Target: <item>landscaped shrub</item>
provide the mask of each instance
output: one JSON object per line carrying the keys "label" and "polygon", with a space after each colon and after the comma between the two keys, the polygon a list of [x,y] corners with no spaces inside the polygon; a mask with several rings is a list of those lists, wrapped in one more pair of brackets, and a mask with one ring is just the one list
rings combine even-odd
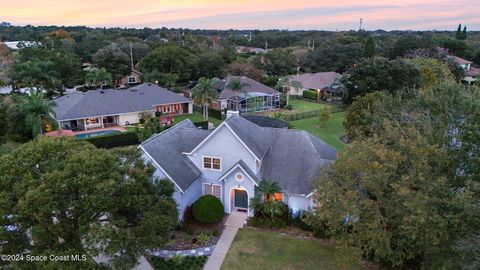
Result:
{"label": "landscaped shrub", "polygon": [[318,93],[317,91],[309,90],[305,90],[303,93],[303,97],[309,99],[318,100]]}
{"label": "landscaped shrub", "polygon": [[201,197],[193,204],[192,209],[194,219],[203,223],[214,223],[219,221],[223,218],[224,214],[224,208],[220,200],[216,197],[212,195],[205,195]]}
{"label": "landscaped shrub", "polygon": [[191,256],[180,256],[167,259],[156,257],[151,257],[150,261],[155,270],[161,270],[184,270],[182,269],[189,270],[201,270],[206,262],[208,257],[206,256],[197,256],[199,257]]}
{"label": "landscaped shrub", "polygon": [[139,142],[137,136],[135,132],[130,132],[126,132],[118,133],[110,135],[100,136],[89,138],[84,140],[93,144],[97,147],[102,148],[110,148],[122,146],[127,146],[132,145],[139,144]]}

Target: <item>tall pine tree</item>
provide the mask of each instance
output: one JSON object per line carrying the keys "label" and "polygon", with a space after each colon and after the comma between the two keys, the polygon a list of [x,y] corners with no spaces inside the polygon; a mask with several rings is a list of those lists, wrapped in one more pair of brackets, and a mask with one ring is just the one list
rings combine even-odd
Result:
{"label": "tall pine tree", "polygon": [[364,46],[364,51],[363,53],[365,58],[373,58],[375,55],[375,42],[373,38],[374,37],[369,37],[366,42]]}
{"label": "tall pine tree", "polygon": [[467,38],[467,26],[464,26],[462,34],[462,40],[466,40]]}
{"label": "tall pine tree", "polygon": [[461,40],[462,38],[462,31],[461,33],[462,29],[462,25],[460,24],[459,23],[455,37],[457,40]]}

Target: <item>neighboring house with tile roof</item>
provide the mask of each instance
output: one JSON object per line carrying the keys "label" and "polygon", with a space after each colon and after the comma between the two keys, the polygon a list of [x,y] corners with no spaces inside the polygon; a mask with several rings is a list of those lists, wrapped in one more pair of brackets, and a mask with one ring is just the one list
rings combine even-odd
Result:
{"label": "neighboring house with tile roof", "polygon": [[[224,79],[216,81],[213,86],[219,91],[219,97],[217,102],[214,106],[215,109],[223,111],[225,108],[229,110],[239,111],[243,113],[272,110],[280,107],[280,97],[281,93],[272,88],[250,78],[245,76],[234,76],[228,75]],[[232,81],[237,81],[241,85],[241,89],[232,89]]]}
{"label": "neighboring house with tile roof", "polygon": [[479,78],[480,80],[480,68],[475,67],[473,66],[473,62],[456,56],[452,54],[448,51],[448,49],[438,47],[437,50],[444,60],[448,61],[452,61],[459,66],[464,70],[464,77],[461,81],[471,84],[475,83]]}
{"label": "neighboring house with tile roof", "polygon": [[176,186],[174,195],[181,218],[185,209],[203,195],[210,194],[219,198],[223,204],[226,214],[235,211],[246,211],[251,217],[254,213],[249,207],[249,201],[255,194],[255,188],[262,180],[269,180],[277,182],[283,191],[274,196],[286,204],[294,211],[306,210],[314,204],[312,196],[314,192],[312,180],[319,176],[321,168],[330,165],[336,158],[336,150],[318,138],[304,131],[264,127],[259,126],[237,115],[233,115],[228,118],[213,131],[200,130],[188,119],[165,131],[153,136],[141,144],[139,148],[143,151],[144,158],[156,167],[155,177],[170,179]]}
{"label": "neighboring house with tile roof", "polygon": [[[334,72],[319,72],[317,73],[308,73],[293,75],[289,76],[287,81],[283,86],[288,90],[290,95],[302,96],[305,90],[324,91],[337,93],[342,90],[338,81],[341,77],[341,74]],[[298,87],[294,82],[299,82]]]}
{"label": "neighboring house with tile roof", "polygon": [[139,123],[143,113],[148,113],[154,116],[159,114],[166,115],[177,115],[191,113],[193,112],[193,104],[191,100],[186,98],[181,95],[168,90],[151,83],[144,83],[128,89],[118,90],[108,89],[83,92],[74,92],[55,99],[55,117],[62,129],[77,130],[86,130],[94,128],[103,128],[107,126],[124,126]]}

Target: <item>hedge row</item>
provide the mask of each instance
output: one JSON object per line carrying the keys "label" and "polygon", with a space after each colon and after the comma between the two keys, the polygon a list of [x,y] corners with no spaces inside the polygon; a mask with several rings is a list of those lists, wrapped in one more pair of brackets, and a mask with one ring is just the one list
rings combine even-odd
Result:
{"label": "hedge row", "polygon": [[304,90],[303,95],[303,97],[308,99],[317,100],[319,99],[318,93],[317,91],[309,90]]}
{"label": "hedge row", "polygon": [[83,140],[87,141],[93,144],[97,147],[102,148],[110,148],[124,146],[135,145],[140,143],[136,134],[134,131],[129,131],[125,132],[119,133],[114,134],[94,137],[86,139]]}
{"label": "hedge row", "polygon": [[[223,120],[222,117],[222,112],[218,110],[210,108],[209,109],[209,117],[211,117],[215,118],[219,120]],[[203,113],[202,108],[201,106],[195,105],[194,108],[194,112],[196,112]]]}

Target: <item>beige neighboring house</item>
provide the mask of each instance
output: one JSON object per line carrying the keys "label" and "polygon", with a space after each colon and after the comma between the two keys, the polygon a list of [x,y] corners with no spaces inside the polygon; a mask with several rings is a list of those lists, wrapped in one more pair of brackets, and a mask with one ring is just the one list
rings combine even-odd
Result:
{"label": "beige neighboring house", "polygon": [[473,62],[467,60],[456,56],[451,56],[451,58],[453,58],[454,63],[455,63],[462,68],[463,68],[465,77],[462,80],[467,83],[472,84],[476,82],[477,78],[479,78],[480,76],[480,68],[477,68],[472,66]]}
{"label": "beige neighboring house", "polygon": [[118,81],[119,84],[125,86],[133,84],[138,84],[142,83],[142,79],[143,73],[140,72],[134,69],[135,70],[132,70],[130,74],[125,76]]}
{"label": "beige neighboring house", "polygon": [[[283,85],[289,91],[289,95],[302,96],[305,90],[326,91],[332,92],[334,87],[333,86],[337,83],[341,76],[341,74],[334,72],[320,72],[316,73],[309,73],[293,75],[289,76],[287,82]],[[301,87],[295,86],[295,82],[300,83]]]}

